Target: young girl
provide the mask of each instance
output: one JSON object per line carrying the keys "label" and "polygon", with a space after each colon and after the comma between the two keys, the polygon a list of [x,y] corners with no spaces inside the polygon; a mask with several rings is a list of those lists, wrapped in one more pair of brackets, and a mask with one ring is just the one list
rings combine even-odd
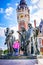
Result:
{"label": "young girl", "polygon": [[19,40],[17,39],[13,44],[13,48],[16,56],[17,55],[19,54],[20,44]]}

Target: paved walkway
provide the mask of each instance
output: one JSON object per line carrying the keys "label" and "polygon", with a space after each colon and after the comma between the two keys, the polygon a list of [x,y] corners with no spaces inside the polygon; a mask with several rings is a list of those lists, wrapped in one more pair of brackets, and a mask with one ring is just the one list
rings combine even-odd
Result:
{"label": "paved walkway", "polygon": [[32,59],[28,60],[30,59],[26,60],[0,60],[0,65],[33,65],[37,64],[37,60],[35,59],[30,60]]}
{"label": "paved walkway", "polygon": [[0,65],[43,65],[43,59],[27,59],[29,60],[25,59],[26,60],[21,59],[11,60],[4,60],[0,59]]}
{"label": "paved walkway", "polygon": [[38,64],[34,64],[37,65],[43,65],[43,59],[38,59]]}

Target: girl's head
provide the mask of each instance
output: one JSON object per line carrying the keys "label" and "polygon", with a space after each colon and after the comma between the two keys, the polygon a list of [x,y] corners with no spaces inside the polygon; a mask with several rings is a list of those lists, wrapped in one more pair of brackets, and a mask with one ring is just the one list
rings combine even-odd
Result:
{"label": "girl's head", "polygon": [[16,42],[20,42],[17,38]]}

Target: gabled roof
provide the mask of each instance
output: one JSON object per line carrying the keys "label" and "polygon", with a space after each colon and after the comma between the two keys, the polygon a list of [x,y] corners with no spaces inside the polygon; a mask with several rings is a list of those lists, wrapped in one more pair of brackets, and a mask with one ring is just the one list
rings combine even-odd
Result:
{"label": "gabled roof", "polygon": [[39,25],[40,26],[42,26],[43,24],[43,19],[41,19],[41,21]]}
{"label": "gabled roof", "polygon": [[40,30],[41,29],[43,25],[43,19],[41,19],[41,21],[39,25]]}

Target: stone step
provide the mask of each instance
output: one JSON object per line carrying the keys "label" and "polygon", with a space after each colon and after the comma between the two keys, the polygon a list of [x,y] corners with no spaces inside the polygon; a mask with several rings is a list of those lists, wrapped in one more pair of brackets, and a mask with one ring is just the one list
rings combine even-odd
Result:
{"label": "stone step", "polygon": [[37,57],[35,56],[0,56],[0,59],[37,59]]}

